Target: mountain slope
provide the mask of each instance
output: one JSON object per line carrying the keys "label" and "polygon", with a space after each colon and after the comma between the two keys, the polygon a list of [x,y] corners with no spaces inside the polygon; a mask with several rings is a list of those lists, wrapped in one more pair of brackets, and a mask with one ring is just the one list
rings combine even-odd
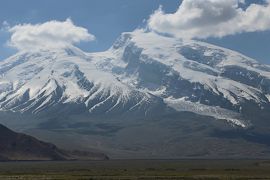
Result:
{"label": "mountain slope", "polygon": [[197,41],[187,41],[171,38],[161,36],[151,32],[147,33],[140,31],[136,31],[132,33],[125,33],[120,37],[109,51],[92,55],[98,67],[104,70],[112,73],[123,82],[132,86],[137,89],[141,89],[162,98],[169,106],[181,111],[190,111],[201,114],[214,116],[214,117],[228,120],[228,121],[243,127],[248,126],[250,122],[245,122],[248,113],[250,108],[262,110],[269,110],[270,106],[269,100],[270,76],[270,66],[266,65],[262,65],[252,59],[233,51]]}
{"label": "mountain slope", "polygon": [[87,160],[105,160],[109,158],[101,153],[94,152],[78,151],[79,150],[74,151],[70,151],[62,150],[58,148],[53,144],[44,142],[25,134],[15,132],[0,124],[0,161],[29,160]]}
{"label": "mountain slope", "polygon": [[69,158],[70,158],[68,154],[63,151],[58,149],[57,147],[52,144],[46,143],[38,140],[32,137],[28,136],[24,134],[19,134],[14,132],[0,124],[0,160],[65,160]]}
{"label": "mountain slope", "polygon": [[[156,106],[162,106],[162,100],[146,92],[131,88],[126,84],[120,82],[117,78],[106,72],[99,70],[83,52],[73,47],[69,49],[64,49],[54,51],[32,52],[21,52],[0,64],[1,79],[0,96],[0,106],[3,111],[8,111],[38,114],[39,112],[51,110],[57,105],[56,109],[66,104],[78,104],[83,105],[84,111],[94,114],[102,112],[111,113],[120,113],[137,111],[144,115]],[[149,106],[150,102],[153,105]]]}

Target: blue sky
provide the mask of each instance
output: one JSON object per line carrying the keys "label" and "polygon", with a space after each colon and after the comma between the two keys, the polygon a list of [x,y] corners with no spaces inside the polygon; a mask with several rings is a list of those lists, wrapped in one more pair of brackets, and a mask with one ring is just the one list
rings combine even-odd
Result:
{"label": "blue sky", "polygon": [[[159,5],[163,5],[163,11],[167,13],[174,13],[182,2],[178,0],[48,0],[44,1],[30,0],[4,0],[0,2],[0,23],[6,21],[11,26],[22,23],[29,23],[34,24],[39,23],[43,23],[47,21],[54,20],[64,21],[68,18],[71,18],[75,25],[81,26],[87,28],[90,32],[96,36],[96,41],[80,43],[78,46],[86,51],[103,51],[110,47],[117,37],[123,32],[132,31],[138,27],[145,26],[144,19],[149,19],[149,16],[154,13],[154,11],[158,9]],[[230,35],[220,38],[215,38],[211,37],[203,40],[217,45],[235,50],[256,59],[260,62],[270,64],[270,31],[265,31],[261,32],[251,32],[234,35]],[[0,59],[3,59],[16,52],[16,50],[6,46],[6,43],[10,37],[10,34],[2,30],[0,33]],[[245,6],[247,6],[253,1],[249,0]],[[261,2],[260,0],[254,1],[253,2]]]}

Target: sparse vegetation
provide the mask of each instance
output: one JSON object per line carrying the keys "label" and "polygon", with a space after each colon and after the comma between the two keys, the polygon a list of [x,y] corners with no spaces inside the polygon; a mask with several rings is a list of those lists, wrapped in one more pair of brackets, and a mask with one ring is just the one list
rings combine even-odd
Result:
{"label": "sparse vegetation", "polygon": [[127,180],[140,179],[201,179],[270,179],[270,164],[268,161],[256,160],[110,160],[108,161],[79,161],[55,162],[51,161],[43,162],[4,162],[0,163],[0,179],[63,179],[67,180],[72,179],[94,179],[92,180],[101,179],[123,179]]}

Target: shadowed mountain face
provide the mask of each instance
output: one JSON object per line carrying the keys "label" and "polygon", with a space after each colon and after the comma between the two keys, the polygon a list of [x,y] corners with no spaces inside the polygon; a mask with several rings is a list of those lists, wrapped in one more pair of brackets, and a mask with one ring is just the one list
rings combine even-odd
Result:
{"label": "shadowed mountain face", "polygon": [[63,151],[62,151],[52,144],[43,142],[36,139],[32,137],[27,135],[14,132],[2,125],[0,125],[0,160],[63,160],[68,159],[69,155]]}
{"label": "shadowed mountain face", "polygon": [[[232,156],[243,155],[248,156],[270,154],[268,145],[264,140],[268,135],[270,128],[270,66],[261,64],[255,60],[233,51],[194,40],[187,41],[138,30],[130,33],[123,33],[108,51],[93,53],[86,53],[75,47],[70,47],[63,49],[49,49],[30,52],[21,51],[0,63],[0,122],[15,129],[32,134],[47,141],[51,140],[58,145],[69,148],[79,147],[86,149],[100,149],[116,157],[156,157],[175,158],[192,156]],[[246,147],[250,147],[250,151],[246,151]],[[234,135],[232,140],[230,133]]]}
{"label": "shadowed mountain face", "polygon": [[106,156],[99,153],[82,152],[78,151],[70,152],[61,150],[52,144],[41,141],[33,137],[23,134],[15,132],[0,124],[0,161],[21,160],[63,160],[80,159],[83,157],[86,159],[106,159]]}

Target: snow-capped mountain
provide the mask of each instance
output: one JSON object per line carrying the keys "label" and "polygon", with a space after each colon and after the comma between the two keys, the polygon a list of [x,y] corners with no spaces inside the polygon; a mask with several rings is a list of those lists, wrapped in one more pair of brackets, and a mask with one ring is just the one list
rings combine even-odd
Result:
{"label": "snow-capped mountain", "polygon": [[132,33],[123,33],[122,35],[109,50],[103,53],[89,54],[95,61],[96,66],[116,76],[120,81],[133,87],[155,95],[161,98],[168,106],[180,111],[190,111],[205,115],[213,116],[217,118],[224,119],[235,124],[245,127],[248,123],[241,116],[247,111],[246,106],[253,106],[260,109],[269,109],[270,79],[270,66],[260,64],[256,61],[252,59],[233,51],[197,41],[187,41],[161,36],[154,33],[147,33],[140,31],[136,31]]}
{"label": "snow-capped mountain", "polygon": [[[101,113],[124,113],[136,111],[145,115],[155,107],[155,103],[158,106],[162,105],[162,100],[149,93],[133,88],[117,79],[117,77],[96,67],[96,65],[90,57],[75,47],[71,47],[66,49],[48,50],[37,52],[21,52],[2,62],[0,66],[1,77],[0,96],[1,111],[7,111],[37,114],[54,108],[58,109],[68,104],[72,105],[76,104],[80,105],[81,112],[86,111],[90,114]],[[73,106],[67,110],[72,111]]]}
{"label": "snow-capped mountain", "polygon": [[18,131],[27,133],[43,140],[57,144],[61,148],[80,148],[88,150],[96,149],[101,150],[113,158],[171,158],[194,157],[233,157],[270,156],[269,150],[270,84],[270,66],[260,64],[254,60],[236,52],[199,41],[178,39],[140,30],[128,33],[123,33],[112,46],[106,52],[86,53],[75,47],[68,47],[61,49],[50,49],[27,51],[21,51],[9,58],[0,62],[0,122]]}
{"label": "snow-capped mountain", "polygon": [[197,41],[185,40],[162,36],[151,32],[144,32],[140,29],[130,33],[123,33],[108,51],[95,53],[86,53],[74,47],[62,49],[43,50],[30,52],[20,52],[9,58],[0,62],[0,107],[2,112],[19,112],[23,114],[45,114],[50,112],[77,113],[85,113],[90,116],[133,114],[137,116],[151,116],[178,111],[187,111],[206,116],[211,116],[217,119],[222,119],[232,124],[243,127],[247,127],[253,124],[248,117],[251,108],[260,111],[270,110],[270,66],[260,64],[252,59],[233,51]]}

